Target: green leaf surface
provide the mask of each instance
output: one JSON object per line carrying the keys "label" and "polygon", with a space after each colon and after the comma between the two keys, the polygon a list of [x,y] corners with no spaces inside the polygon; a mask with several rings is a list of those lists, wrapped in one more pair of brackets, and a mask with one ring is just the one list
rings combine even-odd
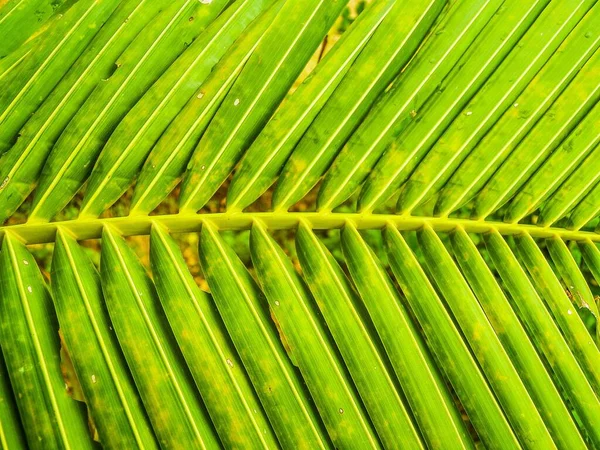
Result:
{"label": "green leaf surface", "polygon": [[572,302],[580,309],[586,309],[592,314],[596,321],[597,340],[597,345],[600,345],[600,328],[598,324],[600,317],[599,311],[591,291],[585,278],[564,241],[556,236],[545,241],[556,270],[562,281],[564,288]]}
{"label": "green leaf surface", "polygon": [[413,313],[421,326],[427,342],[440,366],[448,378],[484,445],[488,448],[504,448],[508,449],[521,448],[503,412],[478,365],[445,307],[411,249],[397,229],[388,224],[385,230],[385,242],[391,268],[408,302]]}
{"label": "green leaf surface", "polygon": [[200,141],[189,164],[188,172],[183,182],[180,200],[180,210],[188,212],[196,212],[208,201],[230,173],[241,156],[268,120],[306,64],[319,44],[333,24],[344,5],[344,1],[318,0],[297,0],[284,4],[227,94],[206,132]]}
{"label": "green leaf surface", "polygon": [[600,85],[596,82],[600,74],[600,51],[597,50],[540,120],[535,125],[531,131],[523,138],[515,149],[503,160],[502,164],[482,188],[475,199],[473,211],[474,218],[483,218],[488,216],[505,203],[520,190],[530,176],[538,169],[545,159],[569,134],[585,116],[600,98]]}
{"label": "green leaf surface", "polygon": [[597,103],[561,144],[544,163],[528,180],[523,187],[519,189],[507,208],[504,219],[508,222],[517,222],[533,211],[552,194],[577,167],[582,160],[593,151],[600,141],[600,130],[597,125],[600,120],[600,103]]}
{"label": "green leaf surface", "polygon": [[273,0],[240,0],[235,2],[214,20],[210,25],[163,74],[121,121],[109,139],[98,159],[89,180],[82,214],[88,217],[97,217],[116,201],[127,189],[140,170],[154,144],[168,125],[200,86],[223,55],[245,29]]}
{"label": "green leaf surface", "polygon": [[417,232],[420,245],[428,270],[452,313],[478,363],[516,435],[524,448],[555,448],[554,443],[536,407],[485,313],[439,237],[430,227],[426,227]]}
{"label": "green leaf surface", "polygon": [[139,260],[121,237],[115,231],[105,228],[103,232],[102,258],[101,267],[102,287],[108,310],[116,334],[157,437],[162,448],[198,448],[209,449],[220,448],[220,443],[183,359],[159,301],[153,284]]}
{"label": "green leaf surface", "polygon": [[387,200],[408,178],[412,172],[448,126],[490,76],[498,67],[532,25],[545,28],[536,21],[548,2],[535,0],[523,2],[510,0],[505,9],[500,9],[497,15],[492,18],[427,102],[419,110],[415,110],[416,118],[390,143],[366,180],[361,190],[359,201],[359,211],[372,211]]}
{"label": "green leaf surface", "polygon": [[151,263],[161,304],[164,309],[172,329],[223,444],[227,448],[278,448],[278,443],[236,350],[227,333],[210,295],[199,289],[190,273],[175,240],[159,227],[155,226],[152,230],[151,239]]}
{"label": "green leaf surface", "polygon": [[568,219],[567,228],[575,230],[579,230],[588,223],[600,215],[600,182],[589,191],[571,212]]}
{"label": "green leaf surface", "polygon": [[0,351],[0,448],[5,449],[26,450],[26,445],[25,436],[14,397],[14,395],[2,353]]}
{"label": "green leaf surface", "polygon": [[0,180],[7,180],[0,192],[0,223],[11,216],[33,190],[36,185],[49,153],[63,130],[101,80],[108,78],[114,70],[117,58],[142,29],[147,25],[164,6],[167,1],[127,0],[119,5],[85,50],[46,99],[21,129],[17,141],[0,160]]}
{"label": "green leaf surface", "polygon": [[587,448],[585,443],[577,430],[576,424],[544,364],[533,344],[495,277],[490,267],[486,263],[470,237],[462,228],[458,228],[451,235],[453,254],[478,301],[520,376],[554,440],[558,448],[566,449]]}
{"label": "green leaf surface", "polygon": [[269,302],[269,309],[288,352],[293,362],[300,370],[311,393],[333,443],[336,448],[360,449],[367,448],[382,448],[349,375],[345,369],[334,343],[316,312],[314,301],[307,287],[283,251],[260,222],[255,222],[252,227],[251,236],[251,246],[252,258],[260,284]]}
{"label": "green leaf surface", "polygon": [[[515,311],[524,325],[539,353],[544,355],[545,359],[556,379],[557,384],[563,388],[561,392],[572,407],[583,425],[583,429],[595,447],[600,443],[600,412],[600,404],[592,387],[566,341],[524,270],[504,239],[497,231],[493,231],[485,237],[485,243],[495,267],[506,286],[511,298]],[[565,311],[565,315],[581,322],[576,313],[568,305]]]}
{"label": "green leaf surface", "polygon": [[380,345],[372,335],[358,296],[344,273],[324,245],[307,225],[301,221],[297,230],[296,241],[298,255],[303,273],[352,377],[384,447],[424,448],[418,430],[412,422],[411,416],[401,397],[393,372],[382,355]]}
{"label": "green leaf surface", "polygon": [[0,257],[0,306],[1,310],[0,335],[3,353],[29,448],[34,449],[90,449],[94,447],[88,431],[84,409],[68,395],[61,372],[59,351],[61,347],[56,316],[50,295],[35,260],[24,245],[13,236],[9,234],[4,237]]}
{"label": "green leaf surface", "polygon": [[445,5],[446,1],[434,0],[415,2],[407,0],[398,0],[391,11],[378,28],[331,97],[307,130],[284,167],[273,195],[273,210],[286,210],[306,195],[327,169],[336,155],[378,97],[387,87],[409,61]]}
{"label": "green leaf surface", "polygon": [[600,8],[593,8],[581,21],[564,41],[545,65],[524,90],[514,101],[513,106],[506,111],[468,155],[445,184],[436,205],[436,215],[446,216],[464,204],[486,183],[487,177],[493,173],[499,164],[517,145],[547,111],[552,104],[600,46]]}
{"label": "green leaf surface", "polygon": [[286,353],[283,344],[279,339],[275,325],[270,320],[267,302],[257,285],[235,253],[226,243],[212,224],[204,223],[202,230],[199,252],[203,270],[213,294],[214,300],[226,326],[229,334],[239,354],[282,447],[303,449],[332,448],[324,431],[318,415],[302,382]]}
{"label": "green leaf surface", "polygon": [[101,441],[106,448],[122,448],[158,449],[158,444],[113,330],[104,301],[99,275],[96,268],[73,237],[62,231],[58,231],[52,264],[52,289],[54,302],[61,329],[61,335],[67,348],[85,399]]}
{"label": "green leaf surface", "polygon": [[[578,314],[575,313],[574,308],[566,292],[561,285],[551,267],[534,240],[529,235],[515,236],[517,254],[524,265],[527,269],[537,291],[551,312],[556,322],[575,357],[586,374],[589,382],[596,395],[600,395],[600,352],[593,339]],[[556,257],[557,249],[551,245],[552,251],[554,252],[553,259],[557,261]],[[564,267],[559,266],[564,273]]]}
{"label": "green leaf surface", "polygon": [[600,167],[600,145],[596,145],[596,148],[588,155],[565,181],[560,186],[540,209],[538,223],[543,226],[549,226],[557,222],[568,214],[571,210],[597,184],[600,179],[600,173],[597,168]]}
{"label": "green leaf surface", "polygon": [[[417,206],[431,198],[446,182],[460,163],[471,151],[477,143],[501,117],[503,113],[511,107],[519,109],[518,96],[529,84],[541,68],[540,83],[548,83],[554,97],[560,92],[587,58],[580,55],[579,50],[588,57],[596,45],[590,47],[575,45],[577,52],[554,53],[595,2],[558,3],[550,3],[537,20],[481,89],[465,106],[462,112],[427,153],[405,185],[398,200],[397,211],[410,212]],[[585,35],[588,31],[584,25],[574,30],[567,42],[577,38],[586,39]],[[595,22],[599,14],[600,8],[594,8],[586,19]],[[531,111],[521,116],[535,116],[535,100],[532,100]],[[552,78],[555,74],[558,79],[558,86],[554,87]],[[549,70],[551,81],[542,79]],[[553,54],[558,56],[547,64]],[[557,70],[557,74],[551,72]]]}
{"label": "green leaf surface", "polygon": [[[69,202],[77,192],[90,173],[100,152],[113,129],[143,94],[195,38],[199,36],[220,12],[227,2],[219,0],[207,5],[195,0],[178,0],[167,5],[137,36],[118,59],[114,73],[96,88],[79,109],[56,143],[44,167],[29,216],[30,221],[48,221]],[[81,209],[80,214],[85,217],[85,210]]]}
{"label": "green leaf surface", "polygon": [[448,388],[416,326],[413,322],[392,282],[377,257],[352,224],[347,222],[342,231],[342,245],[346,262],[351,275],[391,362],[406,398],[425,441],[430,449],[455,448],[470,449],[474,446]]}
{"label": "green leaf surface", "polygon": [[153,148],[144,165],[136,185],[130,211],[130,215],[142,215],[150,212],[176,187],[197,144],[233,83],[260,42],[265,31],[269,26],[286,0],[279,0],[252,23],[223,57],[200,87],[167,128]]}
{"label": "green leaf surface", "polygon": [[228,190],[227,206],[229,210],[242,210],[256,200],[275,180],[285,162],[304,133],[326,103],[378,28],[388,15],[396,0],[386,0],[373,3],[364,11],[358,17],[302,84],[288,97],[247,150],[237,170]]}
{"label": "green leaf surface", "polygon": [[3,45],[0,49],[0,58],[3,58],[18,48],[35,34],[39,33],[54,15],[62,13],[70,7],[76,1],[72,0],[11,0],[0,4],[0,41]]}
{"label": "green leaf surface", "polygon": [[437,24],[413,59],[389,90],[383,93],[345,145],[328,171],[319,192],[318,202],[320,210],[331,210],[351,196],[357,189],[390,143],[418,114],[422,106],[444,79],[495,13],[502,17],[504,10],[497,11],[503,2],[496,0],[469,0],[450,3],[446,12],[441,14],[442,20]]}
{"label": "green leaf surface", "polygon": [[7,87],[0,92],[0,152],[11,146],[20,129],[30,116],[51,92],[69,68],[73,64],[118,5],[120,0],[79,0],[63,15],[53,22],[51,27],[34,47],[28,57],[10,75],[2,84]]}

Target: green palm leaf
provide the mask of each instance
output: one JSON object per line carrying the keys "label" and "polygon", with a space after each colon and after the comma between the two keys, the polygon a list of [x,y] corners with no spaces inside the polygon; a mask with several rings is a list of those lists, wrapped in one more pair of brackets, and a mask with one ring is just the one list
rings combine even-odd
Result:
{"label": "green palm leaf", "polygon": [[284,448],[573,449],[600,448],[600,83],[600,3],[595,1],[505,0],[173,0],[0,0],[0,448],[76,449],[97,447],[114,448]]}

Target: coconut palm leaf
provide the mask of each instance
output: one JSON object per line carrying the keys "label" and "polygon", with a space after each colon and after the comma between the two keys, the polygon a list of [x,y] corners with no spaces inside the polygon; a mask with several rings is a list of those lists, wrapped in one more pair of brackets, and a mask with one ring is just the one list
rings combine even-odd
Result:
{"label": "coconut palm leaf", "polygon": [[600,91],[600,4],[595,1],[505,0],[369,0],[365,2],[338,0],[66,0],[0,0],[0,449],[171,448],[396,449],[573,449],[600,448]]}

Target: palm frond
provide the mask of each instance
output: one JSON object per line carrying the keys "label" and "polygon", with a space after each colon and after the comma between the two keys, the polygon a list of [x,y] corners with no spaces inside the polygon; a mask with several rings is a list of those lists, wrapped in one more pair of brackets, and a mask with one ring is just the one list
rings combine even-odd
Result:
{"label": "palm frond", "polygon": [[[596,1],[504,0],[370,0],[350,24],[337,22],[347,2],[319,0],[0,0],[0,448],[56,449],[109,448],[277,448],[580,449],[600,447],[600,222],[600,5]],[[52,251],[51,263],[40,258],[40,247]]]}

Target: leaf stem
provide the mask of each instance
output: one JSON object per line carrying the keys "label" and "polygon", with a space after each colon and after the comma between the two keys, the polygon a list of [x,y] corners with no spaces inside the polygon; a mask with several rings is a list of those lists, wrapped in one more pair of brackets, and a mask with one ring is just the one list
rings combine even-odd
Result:
{"label": "leaf stem", "polygon": [[54,243],[58,227],[70,232],[79,240],[96,239],[100,238],[104,226],[109,225],[120,232],[123,236],[150,235],[152,223],[157,223],[167,228],[170,233],[186,233],[200,231],[203,222],[209,221],[222,230],[248,230],[255,220],[260,220],[268,229],[291,229],[296,227],[300,220],[306,220],[314,230],[342,228],[346,222],[350,221],[359,229],[382,229],[389,223],[401,230],[416,230],[427,224],[439,232],[451,231],[459,226],[463,227],[467,232],[481,234],[496,230],[503,235],[516,235],[526,233],[535,238],[544,238],[557,236],[565,240],[583,241],[588,239],[594,242],[600,242],[600,234],[589,231],[582,231],[553,227],[543,227],[534,225],[466,219],[386,214],[354,213],[294,212],[260,212],[256,213],[229,212],[205,214],[179,214],[152,216],[132,216],[92,219],[79,219],[59,222],[37,223],[27,223],[0,227],[0,241],[8,230],[27,244]]}

